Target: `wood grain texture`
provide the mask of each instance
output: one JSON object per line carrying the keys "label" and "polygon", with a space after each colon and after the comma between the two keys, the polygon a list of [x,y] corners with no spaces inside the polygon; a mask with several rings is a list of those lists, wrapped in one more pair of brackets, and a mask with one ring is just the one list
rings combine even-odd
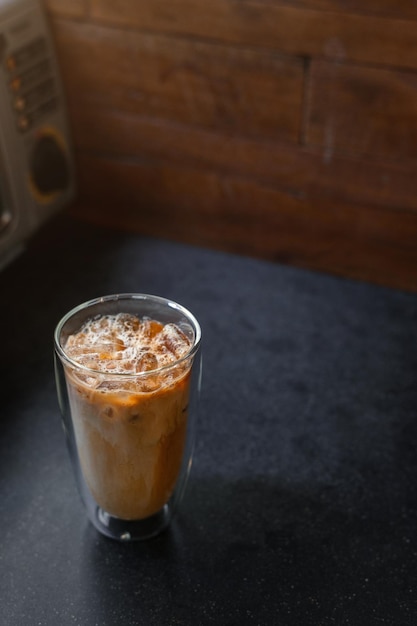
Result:
{"label": "wood grain texture", "polygon": [[173,120],[209,128],[222,128],[238,134],[279,138],[294,142],[298,140],[302,116],[303,78],[303,64],[301,60],[283,57],[271,52],[237,48],[147,34],[57,20],[55,27],[55,38],[70,104],[75,107],[106,105],[110,108],[128,111],[140,115]]}
{"label": "wood grain texture", "polygon": [[[249,0],[252,2],[259,2],[263,4],[279,5],[325,11],[359,14],[417,20],[417,4],[412,0],[310,0]],[[245,3],[245,0],[240,1]]]}
{"label": "wood grain texture", "polygon": [[335,154],[330,158],[318,150],[271,141],[267,142],[224,133],[207,131],[181,124],[165,123],[149,118],[118,112],[101,107],[83,107],[71,108],[70,113],[75,142],[79,151],[105,155],[115,159],[158,158],[200,169],[208,169],[233,175],[249,177],[274,186],[295,196],[311,196],[320,197],[394,209],[401,208],[417,212],[417,161],[395,162],[352,157]]}
{"label": "wood grain texture", "polygon": [[290,55],[313,57],[325,57],[331,59],[417,68],[416,26],[412,21],[404,19],[391,19],[372,15],[335,11],[323,11],[278,4],[235,0],[170,0],[143,0],[136,2],[129,0],[91,0],[91,14],[94,19],[131,28],[198,37],[245,45],[269,47]]}
{"label": "wood grain texture", "polygon": [[43,3],[46,10],[56,16],[62,16],[74,18],[79,18],[86,17],[88,13],[88,0],[43,0]]}
{"label": "wood grain texture", "polygon": [[87,7],[79,0],[69,7],[63,0],[49,0],[49,10],[67,95],[80,181],[80,195],[74,213],[88,221],[261,257],[384,284],[417,292],[417,70],[417,30],[411,3],[369,0],[359,6],[359,0],[170,0],[88,0]]}
{"label": "wood grain texture", "polygon": [[80,171],[89,174],[81,179],[81,201],[73,210],[74,215],[110,226],[253,255],[384,284],[391,284],[404,289],[417,290],[417,214],[403,212],[400,220],[397,212],[346,203],[296,198],[288,194],[255,182],[217,174],[209,171],[200,171],[150,159],[128,164],[98,157],[83,155],[80,162]]}
{"label": "wood grain texture", "polygon": [[335,152],[359,155],[371,155],[379,158],[394,159],[415,159],[417,155],[417,74],[413,72],[384,70],[373,68],[314,62],[311,69],[311,86],[310,105],[306,131],[306,142],[311,145],[320,146],[330,159]]}

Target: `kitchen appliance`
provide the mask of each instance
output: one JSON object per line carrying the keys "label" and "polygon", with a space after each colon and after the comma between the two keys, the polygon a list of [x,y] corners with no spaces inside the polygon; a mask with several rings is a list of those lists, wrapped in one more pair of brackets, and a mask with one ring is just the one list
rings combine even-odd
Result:
{"label": "kitchen appliance", "polygon": [[46,220],[69,203],[75,196],[75,174],[63,90],[48,23],[41,3],[37,0],[0,0],[0,268],[19,252],[28,238]]}

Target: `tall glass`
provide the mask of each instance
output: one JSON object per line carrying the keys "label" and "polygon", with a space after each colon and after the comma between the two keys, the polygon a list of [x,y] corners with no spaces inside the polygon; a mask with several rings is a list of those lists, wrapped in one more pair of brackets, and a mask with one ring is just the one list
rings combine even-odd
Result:
{"label": "tall glass", "polygon": [[[143,294],[118,294],[91,300],[69,311],[58,324],[54,334],[56,384],[65,435],[79,491],[89,519],[100,532],[109,537],[124,541],[145,539],[157,535],[169,524],[181,500],[191,467],[194,446],[196,413],[201,382],[201,329],[195,317],[181,305],[161,297]],[[165,366],[137,373],[112,373],[90,368],[77,362],[67,354],[65,347],[68,336],[78,332],[87,320],[121,313],[129,314],[141,319],[152,319],[164,325],[175,324],[189,340],[189,346],[184,356]]]}

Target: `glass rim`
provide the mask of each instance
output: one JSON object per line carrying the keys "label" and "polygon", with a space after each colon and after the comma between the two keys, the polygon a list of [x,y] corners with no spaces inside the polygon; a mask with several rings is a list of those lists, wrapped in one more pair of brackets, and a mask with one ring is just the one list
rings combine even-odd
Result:
{"label": "glass rim", "polygon": [[[70,309],[60,320],[56,326],[54,332],[54,341],[55,351],[61,361],[80,371],[109,378],[122,379],[132,379],[143,378],[168,371],[194,357],[200,346],[201,340],[201,327],[195,316],[184,306],[168,298],[150,294],[140,293],[121,293],[119,294],[112,294],[88,300]],[[194,332],[194,340],[190,348],[186,354],[169,364],[147,371],[134,373],[130,372],[107,372],[100,370],[91,368],[80,363],[68,356],[60,342],[60,337],[64,326],[74,315],[93,306],[111,301],[115,302],[121,300],[147,300],[162,304],[183,314],[186,319],[190,322]]]}

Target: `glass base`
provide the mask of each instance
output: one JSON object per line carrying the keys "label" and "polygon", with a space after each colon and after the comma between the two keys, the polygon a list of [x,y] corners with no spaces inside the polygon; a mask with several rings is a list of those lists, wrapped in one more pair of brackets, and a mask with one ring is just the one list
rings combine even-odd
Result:
{"label": "glass base", "polygon": [[164,530],[169,524],[171,517],[170,507],[167,503],[160,511],[150,517],[140,520],[125,520],[112,516],[101,508],[97,506],[91,520],[98,531],[104,535],[112,539],[125,542],[146,540],[156,536]]}

